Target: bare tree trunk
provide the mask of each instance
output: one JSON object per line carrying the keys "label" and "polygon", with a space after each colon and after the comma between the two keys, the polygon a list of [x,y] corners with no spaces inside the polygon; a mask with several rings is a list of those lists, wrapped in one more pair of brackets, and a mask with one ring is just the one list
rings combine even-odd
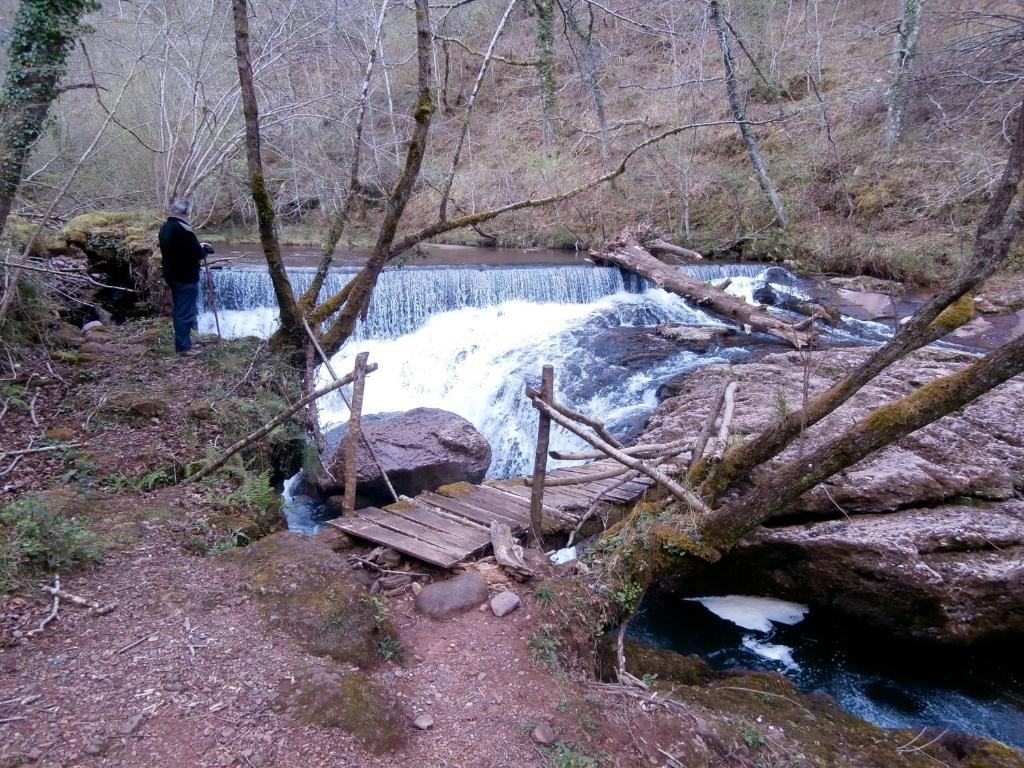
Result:
{"label": "bare tree trunk", "polygon": [[280,313],[281,327],[279,334],[292,340],[297,351],[306,340],[301,320],[302,315],[286,272],[275,227],[275,213],[272,200],[267,189],[262,165],[259,114],[256,92],[253,81],[252,62],[249,41],[248,8],[247,0],[232,0],[235,35],[235,50],[245,125],[245,144],[251,194],[256,208],[260,238]]}
{"label": "bare tree trunk", "polygon": [[367,306],[375,284],[389,257],[398,227],[423,162],[431,121],[436,108],[432,93],[433,68],[432,63],[432,38],[428,0],[416,0],[418,80],[418,99],[412,115],[416,125],[407,147],[407,154],[402,174],[388,200],[376,243],[367,264],[344,289],[346,297],[338,316],[322,336],[322,345],[328,357],[335,354],[354,331],[356,322]]}
{"label": "bare tree trunk", "polygon": [[896,76],[889,92],[889,101],[884,134],[884,144],[887,149],[891,149],[899,142],[903,129],[905,114],[911,96],[911,69],[916,55],[921,26],[921,17],[924,0],[905,0],[902,18],[897,29],[894,54],[894,64],[896,71]]}
{"label": "bare tree trunk", "polygon": [[567,23],[583,44],[583,73],[587,81],[593,102],[600,135],[603,168],[607,172],[612,169],[610,142],[603,92],[600,81],[598,55],[594,43],[593,27],[594,23],[593,7],[587,3],[588,23],[585,30],[577,17],[574,4],[564,4],[563,10]]}
{"label": "bare tree trunk", "polygon": [[82,31],[81,17],[99,7],[93,0],[21,0],[9,36],[11,41],[7,53],[7,71],[0,100],[0,236],[3,231],[22,177],[24,165],[41,133],[51,104],[60,93],[59,83],[65,71],[67,57],[74,42]]}
{"label": "bare tree trunk", "polygon": [[354,201],[361,194],[360,169],[362,149],[362,138],[373,70],[379,54],[380,38],[389,0],[384,0],[375,27],[373,43],[366,66],[360,94],[359,106],[353,140],[353,154],[350,169],[349,187],[339,211],[331,223],[323,245],[321,259],[310,285],[300,299],[299,304],[305,312],[311,309],[318,300],[338,243],[345,231]]}
{"label": "bare tree trunk", "polygon": [[731,107],[743,138],[746,143],[750,160],[762,190],[772,206],[780,227],[787,228],[789,223],[781,200],[772,183],[761,155],[759,145],[746,115],[738,84],[735,61],[731,51],[726,25],[722,15],[718,0],[709,0],[709,9],[711,20],[716,29],[723,59],[727,92]]}

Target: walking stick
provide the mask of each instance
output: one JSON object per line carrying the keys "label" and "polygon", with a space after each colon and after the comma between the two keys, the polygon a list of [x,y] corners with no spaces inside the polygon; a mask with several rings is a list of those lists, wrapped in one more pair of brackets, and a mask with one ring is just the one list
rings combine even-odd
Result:
{"label": "walking stick", "polygon": [[208,261],[204,258],[204,264],[209,298],[212,311],[214,315],[218,340],[223,341],[220,328],[214,288],[209,268]]}

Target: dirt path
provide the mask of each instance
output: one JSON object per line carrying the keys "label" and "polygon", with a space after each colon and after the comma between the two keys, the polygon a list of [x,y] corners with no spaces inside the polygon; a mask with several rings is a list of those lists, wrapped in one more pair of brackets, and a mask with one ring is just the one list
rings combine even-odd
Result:
{"label": "dirt path", "polygon": [[[366,751],[355,738],[335,729],[306,724],[275,706],[279,687],[293,670],[332,663],[303,652],[287,632],[269,626],[255,604],[232,583],[238,573],[219,559],[184,556],[157,540],[118,554],[97,570],[64,580],[64,588],[81,596],[119,604],[111,614],[96,617],[83,608],[69,607],[38,637],[0,650],[0,688],[2,692],[0,766],[16,765],[22,760],[48,766],[410,766],[544,766],[555,754],[607,756],[605,764],[636,765],[641,736],[634,745],[617,700],[546,664],[529,642],[540,631],[542,607],[524,590],[524,606],[503,619],[477,610],[441,624],[414,614],[411,597],[389,599],[388,609],[401,635],[405,659],[385,664],[371,676],[396,695],[406,720],[406,745],[393,754],[378,756]],[[562,745],[541,749],[529,734],[542,721],[552,725]],[[411,721],[422,713],[434,719],[430,730],[415,730]],[[33,622],[47,613],[41,603],[31,610]],[[630,723],[634,734],[645,726]]]}

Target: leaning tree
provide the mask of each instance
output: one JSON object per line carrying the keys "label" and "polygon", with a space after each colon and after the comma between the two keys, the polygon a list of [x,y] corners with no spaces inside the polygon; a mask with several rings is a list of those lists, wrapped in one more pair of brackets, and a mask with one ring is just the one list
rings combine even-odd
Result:
{"label": "leaning tree", "polygon": [[745,536],[768,521],[786,514],[793,502],[819,484],[895,441],[950,414],[1024,371],[1024,335],[1008,342],[963,368],[923,384],[904,397],[881,404],[848,428],[824,441],[811,455],[782,456],[807,430],[837,410],[865,386],[907,355],[950,334],[973,317],[973,293],[1003,265],[1024,223],[1024,201],[1019,193],[1024,167],[1024,102],[1018,104],[1009,156],[986,209],[978,222],[973,253],[958,275],[857,366],[831,386],[756,435],[720,453],[708,454],[694,461],[679,480],[689,491],[685,496],[666,494],[661,503],[640,505],[604,535],[594,571],[605,621],[613,624],[633,612],[649,586],[668,577],[683,578],[719,560]]}

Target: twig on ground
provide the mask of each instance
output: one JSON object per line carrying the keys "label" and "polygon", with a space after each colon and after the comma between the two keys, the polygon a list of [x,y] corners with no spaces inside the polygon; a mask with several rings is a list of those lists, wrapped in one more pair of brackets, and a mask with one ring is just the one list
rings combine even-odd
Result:
{"label": "twig on ground", "polygon": [[75,442],[73,443],[63,443],[35,448],[29,447],[24,449],[4,451],[0,451],[0,457],[16,456],[60,450],[76,447],[81,447],[84,443]]}
{"label": "twig on ground", "polygon": [[47,625],[52,621],[57,618],[60,604],[60,586],[61,586],[59,574],[55,574],[54,578],[53,593],[52,591],[53,600],[50,613],[45,617],[37,628],[26,633],[27,636],[33,636],[44,631]]}
{"label": "twig on ground", "polygon": [[141,644],[149,640],[158,636],[158,633],[154,632],[146,635],[122,647],[115,652],[117,654],[121,654],[136,647]]}
{"label": "twig on ground", "polygon": [[56,597],[59,597],[74,604],[89,607],[92,613],[99,615],[104,615],[113,611],[118,607],[118,603],[111,603],[103,604],[96,601],[92,601],[67,592],[60,588],[59,583],[53,586],[43,585],[41,589]]}
{"label": "twig on ground", "polygon": [[428,574],[412,571],[402,571],[387,569],[370,560],[354,555],[349,555],[349,560],[356,562],[364,566],[372,569],[379,573],[390,575],[405,575],[424,578],[428,578]]}

